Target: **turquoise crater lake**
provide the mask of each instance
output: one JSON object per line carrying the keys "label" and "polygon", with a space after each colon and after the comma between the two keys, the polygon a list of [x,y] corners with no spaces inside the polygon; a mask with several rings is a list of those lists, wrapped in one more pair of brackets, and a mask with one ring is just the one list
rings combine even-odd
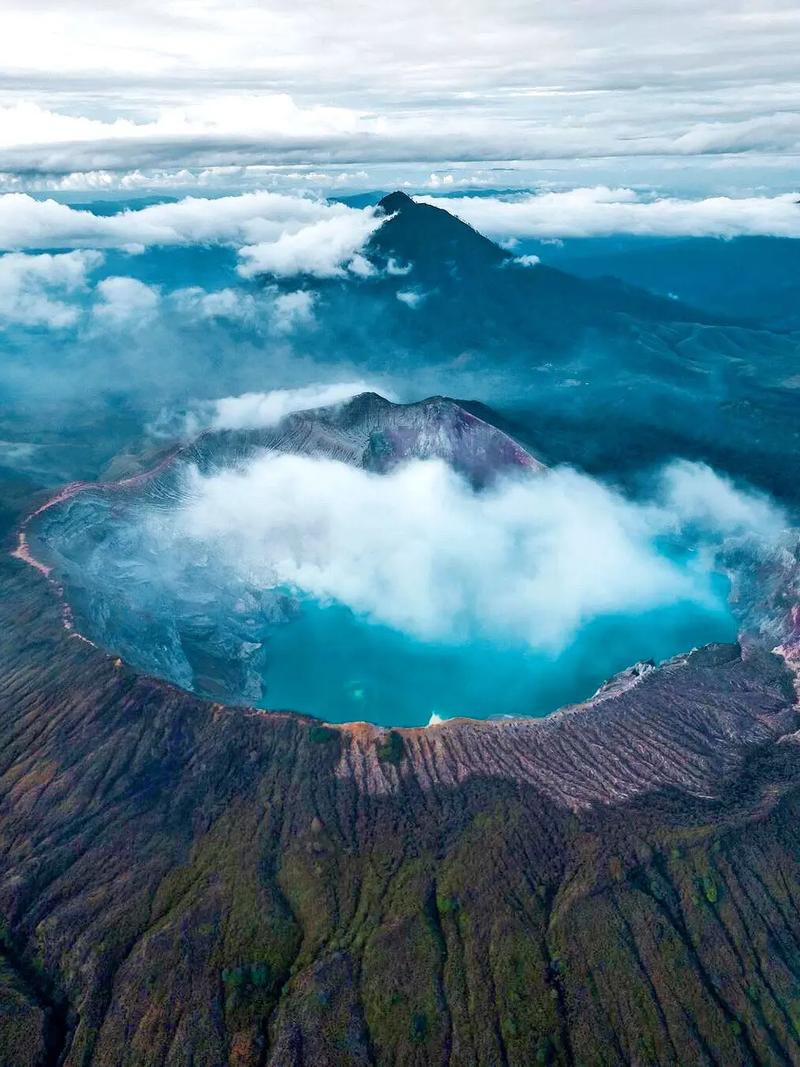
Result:
{"label": "turquoise crater lake", "polygon": [[369,393],[342,404],[293,414],[271,427],[205,433],[143,474],[121,482],[71,487],[39,512],[26,531],[31,552],[61,586],[79,632],[141,671],[220,702],[304,713],[330,722],[369,721],[379,725],[412,727],[455,717],[542,716],[586,698],[613,675],[641,660],[661,661],[704,644],[736,640],[737,627],[728,605],[728,583],[714,561],[726,533],[704,515],[711,471],[679,468],[665,490],[638,500],[569,468],[546,469],[509,437],[445,397],[401,406]]}
{"label": "turquoise crater lake", "polygon": [[383,726],[413,727],[455,717],[543,716],[561,707],[587,698],[612,675],[641,660],[660,661],[704,644],[736,640],[737,626],[727,604],[728,580],[712,576],[709,596],[639,611],[602,615],[585,622],[558,651],[537,648],[524,641],[482,636],[459,640],[426,640],[379,622],[340,603],[289,590],[245,588],[232,570],[218,570],[205,559],[193,558],[176,583],[170,562],[148,552],[130,533],[136,526],[108,524],[114,513],[86,498],[67,524],[52,523],[34,543],[34,551],[54,567],[53,575],[62,582],[78,629],[97,644],[122,657],[135,668],[215,700],[273,710],[293,710],[331,722],[368,721]]}
{"label": "turquoise crater lake", "polygon": [[266,705],[299,710],[333,722],[364,720],[386,726],[424,726],[434,717],[542,716],[564,705],[586,699],[609,677],[638,661],[651,659],[657,662],[700,645],[735,640],[736,624],[725,605],[723,581],[718,584],[720,599],[712,608],[685,602],[635,615],[621,615],[593,620],[558,654],[549,654],[521,645],[504,645],[485,640],[456,645],[424,642],[360,618],[343,606],[305,602],[299,617],[271,634],[269,664],[264,676]]}

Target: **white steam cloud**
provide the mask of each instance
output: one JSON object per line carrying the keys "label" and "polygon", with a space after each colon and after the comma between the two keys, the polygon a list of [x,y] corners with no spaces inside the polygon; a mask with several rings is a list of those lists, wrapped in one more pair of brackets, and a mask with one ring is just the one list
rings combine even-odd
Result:
{"label": "white steam cloud", "polygon": [[254,430],[274,427],[290,414],[342,403],[364,392],[377,392],[390,399],[394,399],[392,392],[383,384],[355,379],[347,381],[311,384],[293,388],[284,388],[261,392],[250,392],[210,400],[196,400],[190,404],[187,410],[177,411],[172,407],[165,408],[148,427],[149,433],[156,439],[192,439],[205,430]]}
{"label": "white steam cloud", "polygon": [[[585,623],[602,615],[639,612],[685,601],[714,606],[711,573],[714,552],[729,534],[777,532],[784,518],[763,499],[740,491],[705,467],[682,462],[666,470],[656,499],[639,504],[590,478],[564,468],[538,477],[504,481],[488,491],[476,492],[441,461],[412,462],[383,477],[327,459],[272,454],[253,461],[246,468],[202,477],[195,469],[188,475],[186,500],[174,514],[152,513],[145,521],[160,556],[173,560],[215,559],[252,588],[291,587],[322,601],[336,601],[373,620],[426,640],[458,641],[479,636],[556,651],[566,645]],[[259,402],[239,398],[238,406],[223,406],[219,419],[243,425],[278,415],[277,408],[264,411]],[[690,528],[697,551],[689,564],[666,556],[660,542]]]}
{"label": "white steam cloud", "polygon": [[260,393],[249,393],[234,397],[219,398],[214,404],[214,412],[210,423],[211,429],[254,429],[271,427],[278,424],[284,417],[292,413],[340,403],[362,393],[376,390],[363,380],[325,385],[311,385],[294,389],[283,389]]}
{"label": "white steam cloud", "polygon": [[293,413],[340,403],[364,392],[380,392],[391,399],[385,388],[359,380],[327,384],[316,384],[290,389],[281,389],[264,392],[254,392],[217,399],[206,410],[204,414],[196,413],[189,417],[194,421],[191,429],[196,429],[200,423],[214,430],[257,429],[275,426],[286,416]]}
{"label": "white steam cloud", "polygon": [[789,527],[788,517],[768,498],[755,492],[739,490],[728,478],[722,477],[706,464],[676,460],[664,469],[661,480],[661,494],[679,521],[689,521],[707,530],[717,529],[727,534],[738,536],[747,535],[766,542],[773,540],[777,531]]}

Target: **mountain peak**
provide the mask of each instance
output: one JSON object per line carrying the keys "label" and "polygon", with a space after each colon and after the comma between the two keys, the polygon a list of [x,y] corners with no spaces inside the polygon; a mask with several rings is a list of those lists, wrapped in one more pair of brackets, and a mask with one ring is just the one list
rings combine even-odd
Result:
{"label": "mountain peak", "polygon": [[388,214],[394,214],[405,210],[415,205],[413,199],[405,193],[398,190],[382,198],[379,202],[378,207]]}
{"label": "mountain peak", "polygon": [[448,211],[430,204],[416,201],[402,191],[396,191],[382,198],[378,205],[389,217],[370,239],[370,251],[414,266],[420,280],[422,275],[428,274],[432,284],[438,284],[442,270],[448,270],[447,263],[457,263],[462,271],[472,272],[476,269],[493,267],[510,257],[507,253]]}

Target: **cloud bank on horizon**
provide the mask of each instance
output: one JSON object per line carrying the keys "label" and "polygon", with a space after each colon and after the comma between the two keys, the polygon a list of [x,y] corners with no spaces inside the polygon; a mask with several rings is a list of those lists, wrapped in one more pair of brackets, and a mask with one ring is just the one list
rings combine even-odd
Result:
{"label": "cloud bank on horizon", "polygon": [[241,274],[247,276],[262,271],[280,275],[305,272],[321,277],[340,275],[384,218],[371,208],[356,209],[321,199],[264,191],[211,199],[186,197],[176,202],[156,204],[111,215],[71,207],[51,199],[38,200],[26,194],[12,193],[0,196],[0,250],[27,250],[39,248],[118,248],[135,253],[149,247],[225,244],[239,246],[244,257]]}
{"label": "cloud bank on horizon", "polygon": [[464,196],[443,198],[424,196],[421,200],[449,211],[481,232],[496,239],[593,237],[620,234],[641,236],[724,237],[761,235],[800,238],[800,198],[796,192],[775,196],[711,197],[692,199],[646,195],[629,188],[592,187],[562,191],[499,197]]}
{"label": "cloud bank on horizon", "polygon": [[[88,313],[95,327],[116,328],[150,324],[159,309],[185,319],[226,321],[284,336],[314,321],[316,293],[307,287],[283,293],[257,284],[262,277],[313,284],[325,279],[375,277],[380,269],[368,257],[368,240],[387,218],[372,207],[356,208],[316,197],[262,191],[214,198],[193,197],[106,214],[20,193],[0,195],[0,327],[64,330],[77,326]],[[748,235],[800,238],[800,204],[796,193],[773,196],[682,198],[646,194],[627,188],[596,187],[522,194],[419,198],[451,212],[481,232],[511,248],[520,240],[630,235],[727,238]],[[97,278],[108,252],[116,251],[134,259],[147,250],[190,246],[229,248],[236,264],[233,280],[242,284],[209,290],[193,284],[164,289],[112,270]],[[397,292],[397,299],[415,309],[426,297],[412,286]],[[521,255],[515,261],[533,268],[540,257]],[[255,291],[241,287],[252,280]]]}
{"label": "cloud bank on horizon", "polygon": [[[225,246],[235,250],[238,258],[237,274],[244,280],[265,274],[284,279],[303,274],[318,279],[352,276],[367,277],[376,271],[366,254],[369,239],[388,217],[373,207],[352,207],[315,196],[262,191],[212,198],[193,197],[106,214],[20,193],[0,194],[0,253],[85,249],[117,249],[134,256],[149,248]],[[441,197],[425,196],[417,198],[448,211],[491,238],[507,243],[526,238],[554,239],[628,234],[637,236],[730,237],[752,235],[800,238],[800,194],[794,192],[771,196],[683,198],[648,194],[630,188],[597,187],[515,194]]]}
{"label": "cloud bank on horizon", "polygon": [[[365,6],[348,0],[329,6],[209,0],[198,9],[170,0],[156,8],[142,0],[99,8],[88,0],[39,0],[31,5],[12,0],[4,12],[4,33],[0,48],[0,153],[4,187],[137,188],[153,184],[288,182],[369,187],[378,171],[383,175],[420,163],[475,163],[576,160],[588,171],[603,163],[627,174],[627,161],[663,159],[661,177],[676,176],[693,165],[707,188],[752,187],[754,176],[774,191],[788,178],[792,154],[800,150],[799,88],[796,57],[800,51],[800,11],[791,0],[696,5],[683,0],[672,3],[574,0],[568,5],[521,4],[514,0],[423,3],[413,0],[396,9]],[[743,176],[716,164],[720,155],[749,162]]]}

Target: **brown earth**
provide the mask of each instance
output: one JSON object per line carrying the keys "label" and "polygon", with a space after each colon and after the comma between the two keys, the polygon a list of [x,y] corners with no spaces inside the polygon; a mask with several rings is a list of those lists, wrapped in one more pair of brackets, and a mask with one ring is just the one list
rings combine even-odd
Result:
{"label": "brown earth", "polygon": [[542,721],[454,722],[425,730],[332,729],[298,716],[222,707],[145,678],[63,630],[59,603],[42,577],[19,560],[6,559],[0,566],[0,909],[5,920],[0,975],[0,1062],[8,1067],[35,1065],[162,1067],[381,1065],[800,1064],[800,756],[791,672],[778,656],[720,646],[679,658],[663,669],[632,673],[599,699]]}

